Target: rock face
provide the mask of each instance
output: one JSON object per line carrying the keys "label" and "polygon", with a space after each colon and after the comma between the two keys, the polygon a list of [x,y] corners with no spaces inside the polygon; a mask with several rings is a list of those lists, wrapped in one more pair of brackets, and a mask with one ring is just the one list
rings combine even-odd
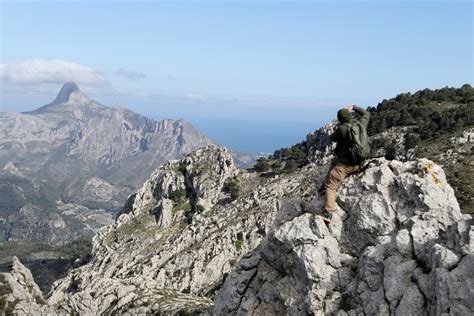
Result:
{"label": "rock face", "polygon": [[20,315],[29,315],[45,313],[51,313],[54,311],[46,303],[40,290],[34,281],[30,271],[20,263],[20,262],[15,256],[13,260],[11,272],[0,274],[0,288],[2,295],[0,299],[0,309],[3,313],[10,314],[14,312]]}
{"label": "rock face", "polygon": [[[441,168],[429,160],[421,159],[402,163],[383,159],[373,160],[363,172],[348,178],[338,192],[338,209],[332,224],[327,227],[313,211],[322,207],[323,199],[315,197],[317,184],[325,174],[329,158],[320,153],[317,161],[293,173],[267,177],[237,169],[229,152],[224,148],[209,146],[191,153],[182,160],[168,163],[153,173],[149,180],[129,198],[124,209],[113,225],[103,228],[94,236],[92,261],[73,270],[63,279],[55,283],[44,308],[52,308],[57,313],[101,314],[120,313],[150,313],[172,315],[190,313],[211,315],[354,315],[367,314],[424,315],[468,315],[474,313],[474,231],[470,216],[461,213],[458,204]],[[230,194],[230,183],[238,183],[238,194]]]}
{"label": "rock face", "polygon": [[321,164],[326,163],[331,156],[332,151],[335,147],[335,146],[330,139],[330,135],[334,132],[338,125],[337,119],[323,126],[314,132],[307,135],[306,140],[309,149],[308,154],[309,159],[311,162]]}
{"label": "rock face", "polygon": [[474,313],[474,231],[470,216],[461,214],[458,204],[441,168],[430,161],[423,159],[406,163],[378,161],[363,173],[350,178],[339,192],[339,206],[332,225],[326,226],[319,217],[306,213],[299,200],[286,201],[279,209],[272,229],[255,250],[243,256],[238,265],[226,280],[218,296],[214,310],[215,315],[306,315],[310,314],[367,315],[439,315],[443,314],[468,315]]}
{"label": "rock face", "polygon": [[[256,247],[271,222],[271,216],[276,210],[277,201],[285,192],[274,183],[257,191],[242,189],[244,197],[232,202],[224,189],[226,182],[239,176],[242,185],[248,182],[253,188],[257,179],[251,174],[239,174],[227,149],[210,146],[197,151],[180,161],[167,164],[157,171],[127,203],[126,213],[120,215],[115,225],[102,229],[94,239],[93,259],[89,264],[73,271],[68,277],[56,285],[50,298],[50,302],[65,311],[78,311],[86,313],[100,313],[125,310],[140,311],[147,307],[147,311],[164,312],[163,307],[154,295],[141,295],[140,289],[144,288],[153,293],[168,289],[167,299],[174,299],[175,295],[184,295],[181,300],[189,303],[180,310],[199,312],[205,307],[209,312],[214,297],[227,273],[231,272],[232,266],[243,252]],[[130,296],[128,300],[118,303],[112,299],[120,300],[123,295]],[[117,293],[117,288],[126,285],[126,293]],[[292,179],[287,185],[296,187],[298,179]],[[78,290],[70,291],[74,283]]]}

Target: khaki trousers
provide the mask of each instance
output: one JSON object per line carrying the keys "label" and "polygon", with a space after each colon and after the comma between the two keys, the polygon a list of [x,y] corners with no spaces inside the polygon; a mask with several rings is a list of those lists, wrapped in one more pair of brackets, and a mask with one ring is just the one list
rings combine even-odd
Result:
{"label": "khaki trousers", "polygon": [[326,188],[326,200],[325,209],[328,211],[334,211],[336,207],[335,205],[336,199],[336,192],[338,187],[345,178],[349,175],[359,170],[361,165],[348,165],[344,163],[339,162],[336,157],[331,163],[330,169],[324,182],[325,190]]}

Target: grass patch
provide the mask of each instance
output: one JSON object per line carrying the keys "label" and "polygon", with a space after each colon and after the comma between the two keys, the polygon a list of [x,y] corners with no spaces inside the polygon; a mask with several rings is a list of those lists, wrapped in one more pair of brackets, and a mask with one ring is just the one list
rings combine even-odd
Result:
{"label": "grass patch", "polygon": [[172,212],[176,212],[180,210],[185,211],[183,212],[187,213],[192,211],[192,207],[188,200],[179,204],[173,206],[172,211]]}

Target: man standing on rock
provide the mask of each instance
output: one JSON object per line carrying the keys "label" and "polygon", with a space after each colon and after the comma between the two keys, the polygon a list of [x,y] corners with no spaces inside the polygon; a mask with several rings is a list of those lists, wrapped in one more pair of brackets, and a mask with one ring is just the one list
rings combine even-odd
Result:
{"label": "man standing on rock", "polygon": [[[322,187],[319,191],[325,191],[326,195],[326,199],[325,208],[321,215],[326,224],[330,224],[332,219],[332,215],[336,208],[335,204],[336,200],[336,191],[341,182],[349,175],[359,170],[363,161],[368,155],[370,150],[368,146],[367,134],[366,130],[371,114],[364,109],[354,105],[350,105],[338,111],[337,116],[340,123],[336,130],[330,137],[331,141],[338,143],[335,149],[335,157],[332,162],[328,173]],[[361,115],[360,119],[357,120],[352,117],[352,110]]]}

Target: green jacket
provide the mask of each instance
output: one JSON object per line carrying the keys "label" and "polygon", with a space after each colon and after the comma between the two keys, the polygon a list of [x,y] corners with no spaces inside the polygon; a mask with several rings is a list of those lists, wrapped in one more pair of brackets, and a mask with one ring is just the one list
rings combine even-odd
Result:
{"label": "green jacket", "polygon": [[[351,160],[350,149],[350,141],[348,135],[348,131],[349,125],[344,123],[349,123],[353,121],[352,119],[345,121],[341,121],[341,123],[336,130],[330,137],[331,141],[338,143],[335,150],[335,154],[340,162],[351,165],[356,164]],[[362,108],[355,106],[353,108],[355,112],[361,115],[361,117],[358,121],[367,128],[368,123],[370,118],[370,113]]]}

